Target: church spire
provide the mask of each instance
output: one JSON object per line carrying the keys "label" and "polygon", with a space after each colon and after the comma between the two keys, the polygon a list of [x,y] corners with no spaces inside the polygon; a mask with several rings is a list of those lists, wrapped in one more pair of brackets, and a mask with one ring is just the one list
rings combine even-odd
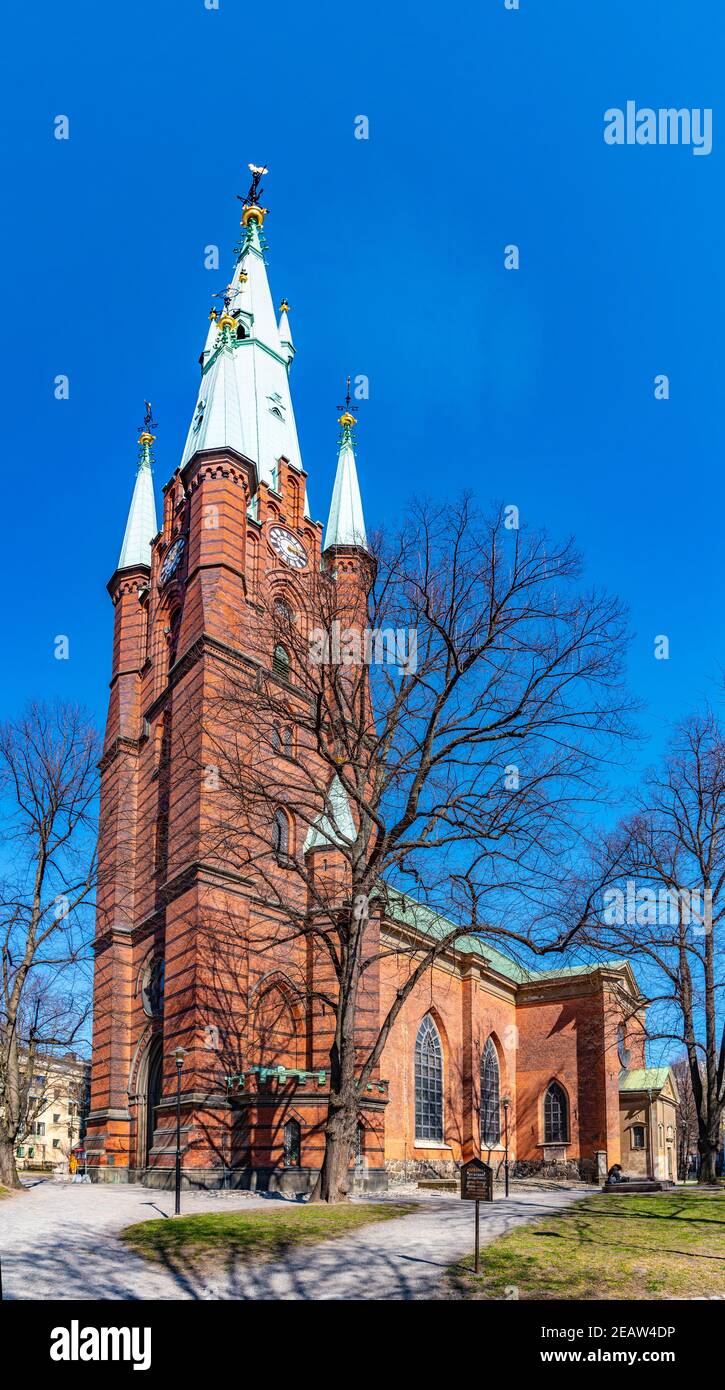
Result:
{"label": "church spire", "polygon": [[350,380],[348,376],[345,409],[338,420],[343,430],[340,437],[337,468],[329,516],[324,541],[324,550],[334,546],[358,547],[368,550],[361,497],[358,480],[352,432],[357,422],[350,408]]}
{"label": "church spire", "polygon": [[143,566],[150,568],[151,560],[151,542],[158,531],[156,515],[152,468],[153,459],[152,448],[155,438],[151,430],[156,428],[149,402],[145,402],[146,413],[139,437],[138,469],[117,569],[122,569]]}
{"label": "church spire", "polygon": [[274,487],[280,457],[301,473],[302,463],[287,373],[294,350],[285,310],[278,323],[267,275],[264,224],[268,209],[261,205],[260,178],[269,171],[263,166],[251,166],[252,184],[242,203],[241,230],[234,273],[224,295],[224,313],[212,308],[206,345],[201,357],[202,375],[197,401],[182,458],[183,469],[199,451],[229,448],[256,465],[258,481]]}

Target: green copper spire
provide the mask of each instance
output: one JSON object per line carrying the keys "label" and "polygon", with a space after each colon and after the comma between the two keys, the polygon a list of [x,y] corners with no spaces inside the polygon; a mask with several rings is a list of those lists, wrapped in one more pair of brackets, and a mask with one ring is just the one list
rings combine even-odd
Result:
{"label": "green copper spire", "polygon": [[150,403],[145,401],[146,413],[139,437],[138,470],[118,565],[118,569],[140,566],[151,567],[151,543],[158,530],[157,525],[152,468],[153,462],[152,448],[156,436],[150,431],[157,426],[152,416]]}
{"label": "green copper spire", "polygon": [[345,409],[339,419],[342,430],[339,442],[338,461],[333,493],[324,542],[324,549],[335,546],[358,547],[368,550],[360,490],[358,481],[353,439],[353,430],[357,422],[350,409],[350,379],[348,376]]}

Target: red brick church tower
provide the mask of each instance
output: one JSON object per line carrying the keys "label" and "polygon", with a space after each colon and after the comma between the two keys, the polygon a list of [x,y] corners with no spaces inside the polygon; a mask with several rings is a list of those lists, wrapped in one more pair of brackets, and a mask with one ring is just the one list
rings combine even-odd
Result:
{"label": "red brick church tower", "polygon": [[[238,261],[221,311],[211,310],[199,392],[180,466],[165,486],[162,523],[157,529],[152,476],[153,422],[149,409],[139,441],[139,467],[119,563],[108,585],[115,612],[112,679],[103,758],[94,1006],[93,1081],[87,1144],[89,1167],[95,1179],[167,1182],[173,1178],[178,1055],[180,1074],[184,1179],[192,1182],[265,1181],[280,1166],[295,1170],[293,1185],[305,1186],[321,1159],[329,1039],[308,1018],[309,964],[301,947],[264,950],[264,908],[234,866],[209,853],[206,834],[216,793],[204,721],[187,717],[214,701],[226,672],[267,665],[287,684],[282,645],[266,650],[258,617],[333,560],[340,571],[354,574],[367,546],[352,441],[353,416],[343,415],[337,474],[326,536],[310,517],[289,382],[295,352],[285,300],[276,316],[268,282],[257,170],[242,213]],[[382,1098],[369,1098],[368,1158],[371,1171],[383,1169]],[[304,848],[312,862],[325,841],[311,828]]]}

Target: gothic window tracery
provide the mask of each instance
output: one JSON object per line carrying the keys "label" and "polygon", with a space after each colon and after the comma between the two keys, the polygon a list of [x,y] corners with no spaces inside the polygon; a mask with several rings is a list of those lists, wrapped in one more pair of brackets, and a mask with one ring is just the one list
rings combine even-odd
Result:
{"label": "gothic window tracery", "polygon": [[443,1119],[443,1061],[440,1037],[432,1017],[428,1014],[423,1019],[418,1030],[415,1047],[415,1139],[431,1142],[444,1142]]}
{"label": "gothic window tracery", "polygon": [[480,1070],[480,1097],[481,1143],[483,1147],[491,1147],[500,1143],[500,1079],[498,1058],[493,1040],[489,1037],[481,1055]]}
{"label": "gothic window tracery", "polygon": [[298,1121],[294,1119],[289,1119],[284,1126],[284,1164],[286,1168],[301,1167],[301,1127]]}
{"label": "gothic window tracery", "polygon": [[568,1139],[568,1106],[566,1094],[561,1086],[555,1081],[549,1085],[544,1098],[544,1143],[566,1143]]}

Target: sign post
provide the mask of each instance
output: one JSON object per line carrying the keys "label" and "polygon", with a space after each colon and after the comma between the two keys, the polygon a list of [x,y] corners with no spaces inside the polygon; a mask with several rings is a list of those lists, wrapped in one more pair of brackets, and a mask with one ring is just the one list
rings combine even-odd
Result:
{"label": "sign post", "polygon": [[475,1201],[475,1249],[474,1272],[478,1275],[480,1264],[480,1201],[493,1201],[493,1168],[481,1160],[474,1158],[461,1165],[460,1173],[461,1187],[461,1199]]}

